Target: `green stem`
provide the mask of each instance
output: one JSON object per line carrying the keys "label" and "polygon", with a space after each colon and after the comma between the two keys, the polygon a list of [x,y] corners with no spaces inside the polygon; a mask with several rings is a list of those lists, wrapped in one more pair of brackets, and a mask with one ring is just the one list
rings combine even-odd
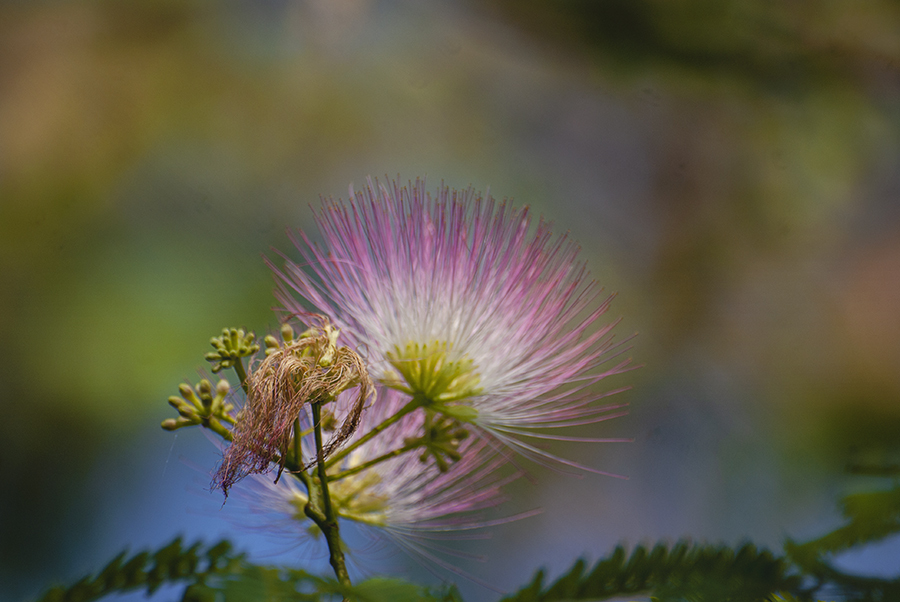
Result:
{"label": "green stem", "polygon": [[245,395],[249,396],[249,389],[247,383],[247,375],[242,362],[242,359],[239,357],[234,360],[233,367],[240,381],[241,386],[244,391]]}
{"label": "green stem", "polygon": [[303,462],[302,459],[302,441],[301,439],[303,435],[300,428],[300,420],[298,416],[294,422],[293,454],[294,456],[293,460],[295,465],[302,467]]}
{"label": "green stem", "polygon": [[395,414],[373,428],[367,433],[348,446],[333,454],[326,464],[326,467],[330,467],[337,463],[353,451],[376,436],[408,414],[424,404],[424,400],[418,396],[416,396]]}
{"label": "green stem", "polygon": [[340,473],[329,476],[327,481],[336,481],[351,476],[379,463],[398,456],[422,446],[422,441],[417,438],[414,442],[408,443],[402,447],[394,450],[383,455],[363,463]]}
{"label": "green stem", "polygon": [[204,426],[205,426],[217,434],[225,440],[229,442],[233,442],[233,433],[228,429],[215,417],[212,417],[204,421]]}
{"label": "green stem", "polygon": [[306,487],[308,492],[310,485],[310,479],[309,475],[301,469],[296,471],[289,472],[291,475],[301,481]]}
{"label": "green stem", "polygon": [[330,562],[340,583],[350,585],[349,577],[343,552],[341,546],[337,518],[334,513],[330,497],[324,457],[320,416],[320,405],[315,402],[311,404],[312,409],[317,459],[317,466],[321,499],[321,508],[313,508],[314,486],[309,487],[309,501],[304,509],[306,514],[319,526],[325,536],[330,555]]}
{"label": "green stem", "polygon": [[312,409],[317,459],[317,468],[320,480],[322,484],[322,494],[325,514],[329,517],[333,516],[329,490],[327,486],[327,479],[323,448],[322,434],[322,430],[320,426],[320,413],[321,411],[319,403],[312,403]]}

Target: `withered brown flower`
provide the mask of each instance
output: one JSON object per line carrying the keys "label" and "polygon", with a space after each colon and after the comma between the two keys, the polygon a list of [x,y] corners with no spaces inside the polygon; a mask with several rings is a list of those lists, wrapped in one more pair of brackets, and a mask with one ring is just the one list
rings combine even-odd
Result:
{"label": "withered brown flower", "polygon": [[[351,437],[358,427],[366,400],[376,392],[360,354],[345,346],[336,346],[338,331],[323,318],[321,326],[313,328],[269,353],[247,377],[248,402],[238,415],[231,445],[227,449],[213,480],[213,488],[220,488],[226,493],[235,482],[251,474],[268,472],[275,463],[279,466],[278,478],[285,468],[291,442],[300,433],[293,433],[299,416],[308,404],[324,404],[334,401],[341,392],[357,388],[350,409],[323,448],[323,459],[327,457]],[[308,464],[293,468],[305,470],[317,463],[314,457]],[[295,458],[295,464],[302,461]]]}

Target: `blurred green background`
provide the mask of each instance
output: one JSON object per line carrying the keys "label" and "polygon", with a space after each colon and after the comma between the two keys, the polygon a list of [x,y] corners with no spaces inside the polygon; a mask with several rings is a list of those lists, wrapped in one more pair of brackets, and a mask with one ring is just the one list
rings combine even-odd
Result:
{"label": "blurred green background", "polygon": [[[596,558],[615,544],[685,536],[732,543],[747,538],[778,549],[784,537],[808,538],[837,525],[836,496],[867,484],[845,473],[847,464],[900,462],[900,3],[888,1],[592,0],[389,1],[370,0],[7,2],[0,4],[0,406],[0,600],[33,596],[51,581],[78,578],[124,548],[161,544],[176,535],[232,538],[255,559],[325,567],[321,555],[235,527],[235,513],[205,489],[218,452],[197,430],[173,435],[158,428],[179,382],[196,379],[209,338],[228,325],[264,332],[275,327],[271,277],[260,256],[289,248],[286,228],[312,229],[310,219],[319,194],[339,196],[371,174],[478,188],[532,207],[578,240],[594,277],[618,296],[611,311],[622,337],[638,331],[632,354],[644,367],[603,385],[635,387],[618,398],[631,404],[631,416],[588,430],[601,436],[634,436],[634,444],[568,446],[559,452],[631,479],[572,478],[534,467],[538,486],[517,482],[507,513],[543,506],[542,516],[495,529],[491,540],[462,544],[488,562],[459,561],[464,569],[504,589],[516,588],[540,565],[559,572],[581,554]],[[869,572],[900,570],[900,542],[891,541],[844,562]],[[402,553],[390,554],[387,569],[361,551],[354,562],[361,569],[430,578]],[[458,579],[468,600],[491,599],[497,595]]]}

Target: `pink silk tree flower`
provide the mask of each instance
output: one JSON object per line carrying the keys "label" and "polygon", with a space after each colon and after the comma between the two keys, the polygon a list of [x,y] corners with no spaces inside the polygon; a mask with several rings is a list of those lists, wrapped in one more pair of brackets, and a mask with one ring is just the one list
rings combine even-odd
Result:
{"label": "pink silk tree flower", "polygon": [[610,332],[615,324],[601,320],[610,302],[577,258],[579,247],[565,235],[555,237],[543,219],[534,224],[529,210],[481,196],[472,189],[457,191],[441,185],[433,197],[420,179],[406,187],[395,181],[388,187],[370,179],[362,192],[351,188],[348,202],[328,200],[316,218],[325,246],[315,244],[302,232],[293,241],[305,260],[302,265],[287,260],[283,271],[272,266],[279,281],[278,299],[288,313],[305,315],[311,308],[329,316],[365,357],[373,380],[418,399],[422,405],[478,427],[515,450],[538,461],[552,460],[594,472],[602,472],[558,457],[535,445],[533,439],[612,441],[549,434],[545,430],[588,424],[619,416],[623,405],[597,405],[596,400],[616,392],[598,393],[592,388],[598,381],[629,369],[629,359],[617,359],[624,350]]}

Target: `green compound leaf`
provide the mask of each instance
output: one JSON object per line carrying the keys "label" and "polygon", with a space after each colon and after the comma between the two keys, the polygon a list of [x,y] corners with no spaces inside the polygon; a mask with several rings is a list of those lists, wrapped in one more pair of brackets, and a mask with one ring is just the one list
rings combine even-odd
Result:
{"label": "green compound leaf", "polygon": [[143,590],[149,595],[165,584],[200,582],[213,575],[233,573],[240,565],[243,555],[232,553],[230,544],[224,540],[205,550],[199,542],[187,548],[183,547],[181,538],[177,538],[155,552],[141,551],[128,559],[125,551],[113,558],[96,576],[86,576],[68,588],[60,586],[54,587],[45,593],[39,602],[87,602],[99,599],[109,594]]}
{"label": "green compound leaf", "polygon": [[337,602],[344,600],[351,602],[462,602],[454,589],[432,591],[421,586],[398,579],[375,578],[364,581],[352,586],[344,586],[335,579],[317,576],[301,570],[245,565],[238,578],[217,579],[205,584],[192,585],[186,592],[182,602],[212,600],[230,602]]}
{"label": "green compound leaf", "polygon": [[258,566],[247,562],[244,554],[233,552],[230,543],[224,540],[206,549],[200,542],[184,548],[181,538],[177,538],[156,551],[142,551],[129,558],[124,551],[114,558],[97,575],[84,577],[69,587],[57,586],[48,590],[38,602],[91,602],[112,594],[142,591],[149,597],[162,586],[184,585],[181,602],[338,602],[343,599],[353,602],[462,602],[455,588],[433,590],[398,579],[373,578],[348,587],[340,584],[335,579],[316,576],[301,570]]}
{"label": "green compound leaf", "polygon": [[695,545],[681,540],[673,546],[658,544],[650,550],[640,545],[628,557],[624,548],[620,545],[607,557],[597,562],[589,573],[584,559],[577,561],[570,571],[545,589],[543,585],[544,573],[539,571],[532,582],[517,593],[505,598],[503,602],[545,602],[585,600],[602,600],[617,596],[636,594],[650,594],[656,602],[762,602],[767,596],[780,591],[794,591],[799,585],[799,577],[788,573],[790,565],[765,550],[759,550],[751,544],[746,544],[736,551],[726,546]]}

